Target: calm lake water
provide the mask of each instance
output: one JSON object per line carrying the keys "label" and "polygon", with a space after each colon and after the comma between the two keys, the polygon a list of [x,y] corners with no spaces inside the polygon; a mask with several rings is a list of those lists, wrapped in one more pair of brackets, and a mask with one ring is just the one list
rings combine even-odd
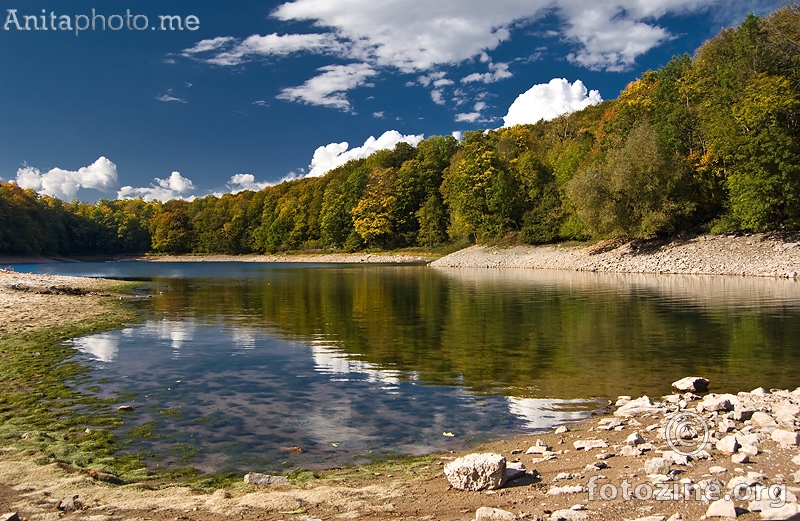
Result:
{"label": "calm lake water", "polygon": [[422,266],[386,266],[236,263],[121,263],[16,265],[18,271],[145,280],[141,293],[151,297],[132,303],[142,310],[143,321],[118,330],[74,339],[81,358],[96,368],[94,375],[103,395],[121,394],[136,407],[139,429],[132,450],[148,450],[160,466],[191,465],[209,471],[273,471],[354,464],[390,453],[419,453],[458,448],[492,439],[541,430],[583,418],[619,395],[666,395],[671,382],[687,375],[705,375],[716,393],[757,388],[796,388],[800,383],[800,285],[794,281],[730,277],[574,273],[565,271],[436,269]]}

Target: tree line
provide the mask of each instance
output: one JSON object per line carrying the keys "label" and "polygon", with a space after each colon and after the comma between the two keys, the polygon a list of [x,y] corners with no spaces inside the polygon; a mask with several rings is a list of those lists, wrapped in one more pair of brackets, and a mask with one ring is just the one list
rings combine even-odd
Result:
{"label": "tree line", "polygon": [[459,141],[451,136],[433,136],[414,146],[404,143],[345,164],[320,177],[293,180],[263,189],[185,201],[101,200],[96,203],[66,202],[0,182],[0,253],[58,255],[147,253],[262,253],[306,249],[353,251],[368,248],[437,247],[441,245],[509,239],[531,244],[621,236],[639,238],[667,235],[703,225],[713,233],[800,228],[800,6],[794,2],[765,17],[749,16],[739,27],[725,30],[698,49],[694,56],[677,56],[659,70],[646,72],[615,99],[544,123],[466,133]]}

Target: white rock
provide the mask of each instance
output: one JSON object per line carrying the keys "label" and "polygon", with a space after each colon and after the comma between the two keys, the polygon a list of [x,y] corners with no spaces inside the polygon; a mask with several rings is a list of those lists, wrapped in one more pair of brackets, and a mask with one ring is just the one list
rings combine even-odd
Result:
{"label": "white rock", "polygon": [[778,443],[785,448],[797,446],[800,441],[800,433],[798,433],[781,429],[777,429],[772,432],[772,439]]}
{"label": "white rock", "polygon": [[555,430],[555,434],[563,434],[569,432],[569,428],[565,426],[560,426]]}
{"label": "white rock", "polygon": [[644,466],[645,473],[648,475],[665,475],[669,474],[670,470],[670,461],[665,458],[651,458],[653,459],[646,460]]}
{"label": "white rock", "polygon": [[733,500],[724,500],[713,501],[706,512],[706,517],[713,517],[736,518],[737,516],[736,510]]}
{"label": "white rock", "polygon": [[724,453],[728,454],[732,454],[736,453],[740,446],[737,439],[736,435],[727,435],[721,440],[715,444],[716,449]]}
{"label": "white rock", "polygon": [[654,516],[650,516],[638,518],[632,521],[664,521],[666,520],[666,516],[660,515],[652,515]]}
{"label": "white rock", "polygon": [[717,466],[713,466],[709,468],[709,473],[714,474],[719,474],[727,472],[727,470],[725,467]]}
{"label": "white rock", "polygon": [[785,489],[781,486],[766,487],[762,485],[754,485],[751,496],[757,498],[748,504],[748,510],[755,512],[769,513],[778,509],[787,503],[797,503],[797,498],[792,492],[788,492],[785,497],[781,497]]}
{"label": "white rock", "polygon": [[632,400],[632,396],[618,396],[616,401],[615,403],[615,407],[621,407],[621,406],[626,404]]}
{"label": "white rock", "polygon": [[683,466],[688,466],[689,462],[688,456],[684,454],[680,454],[673,451],[664,451],[661,456],[669,460],[673,464]]}
{"label": "white rock", "polygon": [[630,446],[636,446],[645,443],[646,441],[638,432],[634,432],[626,438],[625,443]]}
{"label": "white rock", "polygon": [[444,472],[449,482],[455,489],[476,491],[500,488],[507,481],[506,460],[502,455],[491,453],[478,453],[468,455],[457,459],[447,464],[444,468]]}
{"label": "white rock", "polygon": [[569,509],[562,509],[556,511],[552,513],[550,517],[550,521],[587,521],[589,517],[588,513],[584,511],[577,511]]}
{"label": "white rock", "polygon": [[727,419],[722,419],[724,420],[719,421],[717,425],[717,430],[722,433],[728,433],[734,431],[736,427],[735,423],[731,420]]}
{"label": "white rock", "polygon": [[749,487],[757,485],[764,477],[758,473],[754,472],[750,472],[747,476],[738,476],[734,477],[727,483],[726,488],[732,490],[740,486],[747,486]]}
{"label": "white rock", "polygon": [[672,383],[672,387],[679,392],[707,392],[709,383],[707,379],[700,377],[686,377]]}
{"label": "white rock", "polygon": [[680,513],[677,513],[673,515],[666,521],[683,521],[684,518],[683,517]]}
{"label": "white rock", "polygon": [[638,457],[642,455],[642,451],[639,448],[631,446],[624,446],[620,452],[621,456],[628,457]]}
{"label": "white rock", "polygon": [[587,440],[579,440],[572,442],[576,450],[582,450],[589,451],[595,449],[608,448],[608,444],[602,440],[591,439]]}
{"label": "white rock", "polygon": [[517,516],[510,512],[496,508],[482,507],[476,511],[475,521],[517,521]]}
{"label": "white rock", "polygon": [[765,512],[761,511],[761,520],[792,521],[800,520],[800,506],[796,503],[789,503],[778,509],[771,509]]}
{"label": "white rock", "polygon": [[777,422],[767,413],[760,411],[756,411],[752,416],[750,420],[753,425],[760,428],[764,428],[777,427]]}
{"label": "white rock", "polygon": [[649,397],[645,396],[627,402],[614,412],[614,416],[621,417],[625,417],[640,416],[644,414],[651,414],[664,411],[662,407],[652,403]]}
{"label": "white rock", "polygon": [[546,445],[532,445],[526,452],[526,454],[543,454],[551,451],[551,448]]}
{"label": "white rock", "polygon": [[584,487],[580,485],[568,486],[570,485],[566,485],[561,487],[555,486],[552,487],[548,490],[547,495],[552,496],[556,495],[575,494],[581,493],[587,491]]}
{"label": "white rock", "polygon": [[800,455],[796,455],[791,460],[793,464],[798,465],[800,466]]}
{"label": "white rock", "polygon": [[753,445],[749,445],[745,444],[738,449],[738,453],[744,454],[750,457],[756,456],[760,453],[759,449]]}
{"label": "white rock", "polygon": [[736,408],[733,413],[733,419],[741,422],[746,421],[751,419],[753,414],[756,412],[755,409],[745,408]]}
{"label": "white rock", "polygon": [[726,394],[722,395],[708,394],[697,407],[700,412],[706,411],[713,412],[723,411],[724,412],[734,410],[734,400],[738,401],[738,399],[732,395]]}
{"label": "white rock", "polygon": [[749,463],[750,461],[749,455],[741,452],[735,454],[733,454],[731,458],[732,463],[741,464]]}
{"label": "white rock", "polygon": [[768,396],[769,394],[762,386],[751,391],[750,394],[754,396],[763,397]]}

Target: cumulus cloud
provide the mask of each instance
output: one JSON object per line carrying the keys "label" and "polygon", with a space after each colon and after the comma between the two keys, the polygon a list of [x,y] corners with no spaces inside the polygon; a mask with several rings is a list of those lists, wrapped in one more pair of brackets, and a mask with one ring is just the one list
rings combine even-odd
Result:
{"label": "cumulus cloud", "polygon": [[283,89],[277,98],[290,101],[298,101],[308,104],[326,106],[345,111],[351,111],[351,106],[345,93],[354,88],[361,86],[369,86],[367,79],[378,74],[375,70],[365,64],[352,64],[350,65],[333,65],[320,68],[321,74],[307,81],[302,86]]}
{"label": "cumulus cloud", "polygon": [[551,120],[563,114],[574,112],[601,102],[602,98],[597,90],[588,91],[580,79],[571,84],[565,79],[556,78],[545,84],[535,85],[516,99],[509,108],[508,113],[504,118],[504,126],[508,127],[519,124],[533,124],[542,119]]}
{"label": "cumulus cloud", "polygon": [[405,142],[415,146],[423,139],[423,135],[403,135],[395,130],[385,131],[377,140],[373,135],[369,137],[362,146],[350,149],[348,142],[333,143],[317,148],[313,156],[309,169],[308,177],[314,177],[321,176],[333,169],[346,163],[351,160],[366,158],[377,150],[392,149],[400,142]]}
{"label": "cumulus cloud", "polygon": [[190,194],[196,189],[193,183],[190,179],[183,177],[179,172],[174,171],[169,178],[165,179],[155,178],[154,183],[147,187],[141,187],[137,188],[130,186],[125,186],[120,189],[117,194],[117,199],[132,199],[140,197],[147,201],[157,200],[162,201],[177,199],[193,200],[194,196]]}
{"label": "cumulus cloud", "polygon": [[81,188],[95,189],[105,193],[113,192],[118,183],[117,166],[105,157],[101,156],[92,164],[74,171],[65,170],[60,168],[54,168],[45,173],[36,168],[25,165],[17,171],[16,182],[20,187],[32,189],[41,194],[52,196],[65,201],[70,201],[74,199]]}
{"label": "cumulus cloud", "polygon": [[270,186],[270,183],[264,182],[256,182],[254,174],[236,174],[231,177],[227,185],[231,193],[238,193],[246,190],[259,191],[268,186]]}

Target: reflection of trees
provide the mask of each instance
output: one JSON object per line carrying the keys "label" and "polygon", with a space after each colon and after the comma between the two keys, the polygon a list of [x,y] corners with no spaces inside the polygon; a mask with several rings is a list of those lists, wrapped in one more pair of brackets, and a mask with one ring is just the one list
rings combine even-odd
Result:
{"label": "reflection of trees", "polygon": [[[798,351],[792,348],[800,334],[798,321],[786,318],[789,311],[774,308],[768,312],[731,308],[732,302],[749,298],[750,282],[738,289],[730,283],[708,286],[708,278],[665,278],[628,276],[605,279],[591,275],[564,273],[550,279],[538,272],[515,272],[511,275],[450,276],[431,269],[416,267],[362,267],[272,270],[263,279],[243,281],[159,281],[168,288],[154,303],[158,312],[188,314],[202,321],[220,320],[252,327],[256,323],[292,341],[307,342],[324,338],[326,343],[375,366],[417,373],[424,383],[451,383],[457,381],[478,392],[497,392],[510,386],[516,396],[554,396],[563,397],[616,396],[619,392],[665,394],[671,381],[697,372],[732,390],[741,386],[790,386]],[[769,375],[769,381],[761,380],[752,368]],[[770,289],[772,281],[755,281]]]}

